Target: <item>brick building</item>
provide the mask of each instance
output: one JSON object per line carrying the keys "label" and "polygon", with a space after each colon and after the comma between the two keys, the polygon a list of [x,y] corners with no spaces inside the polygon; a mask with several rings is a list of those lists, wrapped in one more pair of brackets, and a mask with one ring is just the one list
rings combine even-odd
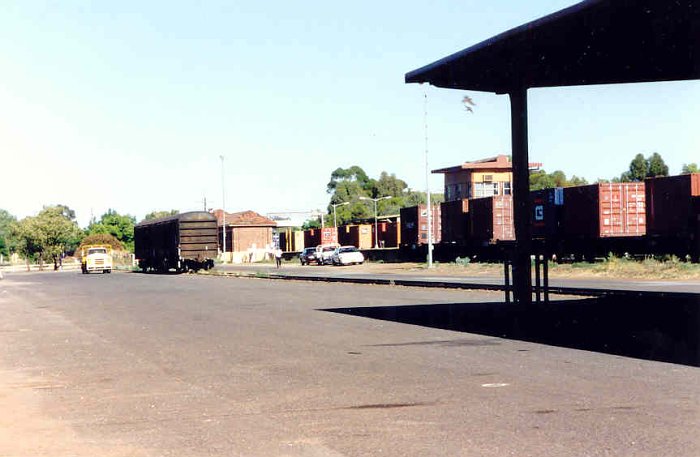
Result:
{"label": "brick building", "polygon": [[[465,163],[456,166],[433,170],[432,174],[445,174],[444,189],[445,202],[458,200],[501,195],[512,195],[512,163],[506,154],[498,156]],[[538,169],[542,164],[536,163],[530,163],[530,169]]]}
{"label": "brick building", "polygon": [[[272,247],[273,228],[277,226],[276,222],[251,210],[234,213],[226,213],[225,221],[226,225],[226,256],[227,260],[237,263],[262,260]],[[219,243],[223,248],[223,211],[219,209],[213,211],[217,219],[219,227]]]}

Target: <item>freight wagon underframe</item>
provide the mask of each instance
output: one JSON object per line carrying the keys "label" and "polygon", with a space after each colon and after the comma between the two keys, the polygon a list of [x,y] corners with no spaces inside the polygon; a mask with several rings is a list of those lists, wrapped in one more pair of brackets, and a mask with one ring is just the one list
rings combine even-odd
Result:
{"label": "freight wagon underframe", "polygon": [[527,89],[594,84],[610,84],[700,79],[700,66],[691,58],[699,54],[696,31],[700,22],[700,2],[691,1],[641,0],[634,2],[621,2],[614,0],[587,0],[555,13],[523,25],[406,74],[405,83],[429,83],[437,87],[508,94],[511,102],[511,121],[515,236],[513,271],[514,300],[522,304],[529,304],[532,299],[530,256],[532,249],[529,221],[528,130]]}

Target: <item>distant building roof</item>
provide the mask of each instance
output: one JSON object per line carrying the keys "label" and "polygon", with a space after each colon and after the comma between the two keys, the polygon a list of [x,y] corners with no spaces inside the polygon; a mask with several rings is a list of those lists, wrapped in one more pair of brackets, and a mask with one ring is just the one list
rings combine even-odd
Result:
{"label": "distant building roof", "polygon": [[[245,226],[253,226],[274,227],[278,226],[276,222],[251,210],[233,213],[226,213],[226,226],[230,227]],[[213,211],[213,213],[216,217],[220,227],[223,222],[223,210],[218,209]]]}
{"label": "distant building roof", "polygon": [[[431,172],[435,174],[446,173],[452,173],[464,170],[512,170],[512,163],[506,155],[501,154],[497,156],[464,163],[460,165],[433,170]],[[533,162],[528,164],[530,169],[539,169],[543,164]]]}

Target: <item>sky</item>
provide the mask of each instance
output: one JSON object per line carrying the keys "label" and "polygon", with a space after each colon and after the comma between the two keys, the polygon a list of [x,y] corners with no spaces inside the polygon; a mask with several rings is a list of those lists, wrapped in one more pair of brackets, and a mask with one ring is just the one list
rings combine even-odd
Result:
{"label": "sky", "polygon": [[[262,213],[324,209],[330,200],[325,187],[334,168],[358,165],[374,178],[384,170],[406,181],[411,188],[425,190],[425,132],[430,170],[511,152],[508,96],[404,84],[404,74],[519,25],[576,3],[570,0],[381,2],[360,0],[352,2],[154,1],[16,1],[0,1],[0,207],[20,218],[36,214],[44,205],[64,204],[75,210],[81,227],[110,209],[140,218],[152,210],[187,210],[221,207],[225,198],[227,212],[250,210]],[[541,162],[546,171],[560,170],[593,180],[621,175],[636,154],[660,153],[674,175],[684,163],[699,162],[697,121],[700,117],[700,81],[529,90],[530,161]],[[473,113],[466,112],[460,100],[467,94],[477,103]],[[442,192],[442,175],[430,175],[429,188]]]}

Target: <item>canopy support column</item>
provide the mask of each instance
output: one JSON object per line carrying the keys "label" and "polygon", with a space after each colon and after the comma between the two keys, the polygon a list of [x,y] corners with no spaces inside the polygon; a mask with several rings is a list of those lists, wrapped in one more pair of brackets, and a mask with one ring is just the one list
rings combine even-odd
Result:
{"label": "canopy support column", "polygon": [[530,257],[531,251],[531,234],[530,219],[529,184],[527,109],[527,87],[513,89],[509,94],[511,107],[512,160],[513,166],[513,188],[515,243],[515,251],[512,264],[513,292],[515,304],[528,305],[532,303],[531,265]]}

